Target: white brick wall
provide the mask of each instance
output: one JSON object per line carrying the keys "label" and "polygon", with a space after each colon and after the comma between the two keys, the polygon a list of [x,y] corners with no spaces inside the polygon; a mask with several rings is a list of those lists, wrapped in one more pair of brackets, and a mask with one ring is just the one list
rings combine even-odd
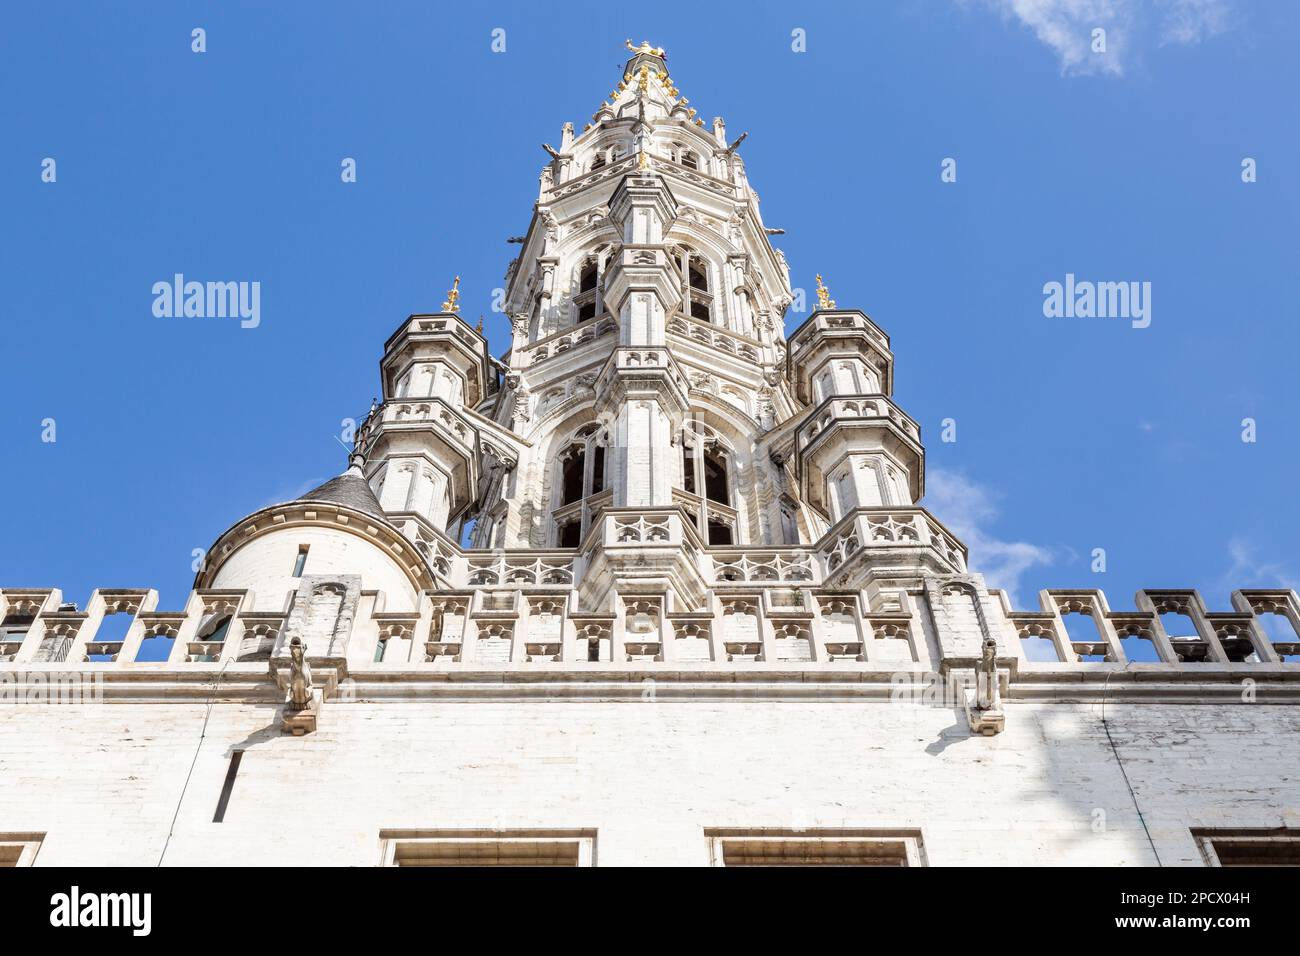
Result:
{"label": "white brick wall", "polygon": [[[1153,858],[1093,705],[1009,702],[1006,732],[993,738],[970,738],[963,716],[951,710],[881,702],[432,702],[354,703],[328,701],[317,733],[299,739],[281,735],[275,707],[227,704],[215,707],[167,856],[169,864],[374,864],[382,828],[521,827],[595,828],[597,864],[706,864],[705,827],[916,827],[931,865],[1026,864],[1147,865]],[[45,831],[37,865],[155,864],[204,722],[202,703],[100,705],[0,705],[0,831]],[[1300,826],[1300,783],[1285,769],[1300,766],[1300,709],[1282,706],[1110,705],[1106,715],[1165,865],[1200,865],[1190,826]],[[211,823],[232,747],[246,750],[224,823]],[[1093,830],[1095,810],[1105,813],[1104,831]]]}

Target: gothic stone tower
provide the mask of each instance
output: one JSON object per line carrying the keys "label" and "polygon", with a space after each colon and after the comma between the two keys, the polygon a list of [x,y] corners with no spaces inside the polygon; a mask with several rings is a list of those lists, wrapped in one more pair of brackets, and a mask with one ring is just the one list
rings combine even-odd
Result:
{"label": "gothic stone tower", "polygon": [[[198,586],[250,588],[278,607],[293,580],[268,584],[267,569],[292,567],[295,549],[308,548],[310,571],[349,571],[409,608],[453,583],[453,566],[467,555],[474,587],[517,583],[523,564],[537,583],[568,585],[560,634],[585,615],[610,623],[590,645],[560,638],[554,655],[533,655],[524,643],[492,651],[506,658],[801,661],[860,656],[860,640],[830,641],[823,628],[795,626],[764,638],[760,593],[777,583],[806,584],[823,577],[868,607],[899,612],[928,576],[964,573],[963,546],[917,503],[923,492],[924,456],[918,425],[892,402],[893,358],[886,335],[861,311],[838,308],[818,282],[818,309],[787,340],[784,316],[793,299],[786,258],[773,247],[740,154],[719,117],[708,128],[673,83],[664,52],[645,44],[632,50],[619,83],[580,135],[567,123],[542,172],[531,223],[507,272],[505,303],[513,340],[502,360],[491,357],[481,334],[461,320],[455,287],[440,314],[411,316],[386,343],[381,370],[384,399],[358,431],[351,471],[306,497],[358,507],[407,540],[375,551],[356,547],[352,527],[306,543],[296,524],[268,525],[266,542],[255,547],[238,528],[239,557],[222,541]],[[675,645],[673,621],[721,613],[724,625],[714,640]],[[718,584],[754,591],[747,599],[719,595]],[[473,644],[459,647],[447,664],[474,660]],[[807,606],[806,591],[797,588],[787,598]]]}
{"label": "gothic stone tower", "polygon": [[[1020,611],[966,567],[966,547],[926,510],[920,426],[892,402],[894,360],[888,336],[862,311],[838,308],[818,279],[817,308],[787,337],[792,286],[738,149],[719,118],[706,126],[674,85],[663,50],[633,46],[617,86],[579,135],[566,123],[544,169],[531,221],[505,277],[511,348],[499,359],[460,314],[456,284],[439,313],[411,315],[383,344],[382,397],[358,430],[348,471],[303,496],[244,517],[214,542],[182,610],[160,610],[153,589],[97,589],[82,610],[51,587],[0,589],[0,688],[89,687],[97,699],[45,707],[0,705],[0,768],[21,787],[0,787],[0,859],[64,863],[329,863],[493,861],[644,863],[812,862],[1193,864],[1251,852],[1233,833],[1262,831],[1270,855],[1300,854],[1297,784],[1276,770],[1300,764],[1300,637],[1265,628],[1269,622],[1300,626],[1300,603],[1292,590],[1236,590],[1231,610],[1211,611],[1193,589],[1140,590],[1134,610],[1112,610],[1100,589],[1042,590],[1037,610]],[[113,637],[103,625],[117,615],[129,625]]]}

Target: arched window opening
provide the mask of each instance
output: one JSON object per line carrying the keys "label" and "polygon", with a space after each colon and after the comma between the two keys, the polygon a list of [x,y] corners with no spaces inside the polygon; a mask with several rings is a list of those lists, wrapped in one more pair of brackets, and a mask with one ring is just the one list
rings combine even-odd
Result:
{"label": "arched window opening", "polygon": [[605,446],[597,445],[593,451],[593,467],[591,489],[592,494],[598,494],[604,490],[605,473]]}
{"label": "arched window opening", "polygon": [[730,499],[728,487],[727,465],[725,457],[716,450],[706,450],[703,463],[705,495],[709,500],[730,506]]}
{"label": "arched window opening", "polygon": [[473,515],[463,520],[460,531],[459,542],[462,548],[472,548],[477,524],[477,519]]}
{"label": "arched window opening", "polygon": [[691,258],[688,269],[690,286],[694,290],[709,292],[708,285],[707,275],[702,263],[697,259]]}
{"label": "arched window opening", "polygon": [[585,445],[575,443],[563,452],[560,459],[562,474],[562,505],[567,505],[579,500],[583,497],[583,483],[586,459]]}
{"label": "arched window opening", "polygon": [[596,262],[588,262],[582,266],[579,274],[578,285],[578,290],[574,297],[576,308],[576,322],[581,323],[594,319],[597,313],[597,295],[598,271]]}
{"label": "arched window opening", "polygon": [[578,547],[598,506],[588,500],[594,496],[607,494],[605,437],[599,424],[592,423],[578,431],[558,457],[557,464],[554,523],[555,540],[558,547]]}
{"label": "arched window opening", "polygon": [[683,250],[681,262],[682,271],[685,281],[682,289],[684,302],[683,310],[691,317],[702,322],[711,323],[713,297],[710,289],[707,260],[688,250]]}
{"label": "arched window opening", "polygon": [[732,504],[731,483],[734,452],[712,428],[699,420],[691,420],[681,436],[682,456],[681,488],[690,499],[680,501],[697,529],[710,545],[730,545],[738,543],[739,517]]}

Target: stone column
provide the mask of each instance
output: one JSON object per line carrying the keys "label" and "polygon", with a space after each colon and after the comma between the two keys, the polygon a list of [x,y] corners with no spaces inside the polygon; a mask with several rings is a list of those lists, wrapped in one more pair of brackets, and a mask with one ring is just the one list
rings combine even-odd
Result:
{"label": "stone column", "polygon": [[672,500],[672,455],[678,447],[673,441],[687,406],[685,378],[664,346],[666,317],[681,301],[681,292],[662,242],[676,217],[676,204],[664,181],[655,175],[629,175],[622,180],[610,200],[611,218],[624,238],[605,269],[605,303],[619,321],[619,346],[596,385],[597,411],[609,424],[613,463],[612,498],[615,506],[668,506]]}

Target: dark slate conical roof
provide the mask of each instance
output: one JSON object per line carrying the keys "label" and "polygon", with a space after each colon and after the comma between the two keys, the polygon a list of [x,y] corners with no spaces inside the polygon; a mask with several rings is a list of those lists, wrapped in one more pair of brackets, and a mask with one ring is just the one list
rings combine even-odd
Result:
{"label": "dark slate conical roof", "polygon": [[358,468],[352,467],[346,472],[328,481],[300,497],[298,501],[323,501],[339,504],[384,520],[385,516],[382,506]]}

